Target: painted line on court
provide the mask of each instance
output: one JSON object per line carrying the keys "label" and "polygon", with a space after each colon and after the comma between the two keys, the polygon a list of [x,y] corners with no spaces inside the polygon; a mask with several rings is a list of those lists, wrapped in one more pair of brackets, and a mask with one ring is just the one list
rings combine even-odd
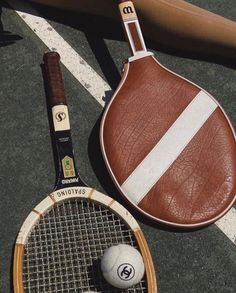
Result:
{"label": "painted line on court", "polygon": [[215,223],[220,230],[236,245],[236,226],[235,228],[236,220],[236,210],[233,206],[227,213],[227,214]]}
{"label": "painted line on court", "polygon": [[61,57],[61,61],[65,66],[80,83],[103,107],[105,103],[104,101],[106,96],[111,95],[111,89],[109,85],[97,73],[92,67],[88,65],[82,57],[68,44],[48,22],[43,18],[39,14],[32,6],[25,2],[20,2],[17,0],[7,0],[8,3],[13,7],[16,12],[21,18],[31,29],[43,42],[50,50],[57,51]]}
{"label": "painted line on court", "polygon": [[[105,104],[103,99],[107,94],[111,95],[111,87],[97,74],[95,70],[90,67],[82,57],[66,42],[46,20],[40,16],[38,12],[29,4],[25,2],[20,2],[17,0],[6,0],[14,9],[21,18],[43,42],[49,49],[57,51],[61,56],[61,61],[79,82],[99,103],[103,108]],[[233,206],[230,211],[223,217],[215,223],[220,230],[236,245],[236,210]]]}

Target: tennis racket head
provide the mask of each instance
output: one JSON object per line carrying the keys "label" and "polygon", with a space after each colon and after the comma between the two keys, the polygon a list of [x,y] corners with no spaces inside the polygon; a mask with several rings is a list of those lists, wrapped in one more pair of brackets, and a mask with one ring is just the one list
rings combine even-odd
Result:
{"label": "tennis racket head", "polygon": [[113,180],[120,191],[133,206],[150,218],[167,225],[186,228],[193,228],[207,225],[217,220],[226,213],[235,201],[236,187],[236,152],[235,133],[231,124],[224,111],[213,97],[198,86],[167,69],[157,62],[154,57],[150,56],[132,60],[126,64],[122,80],[112,99],[105,110],[102,121],[100,136],[102,153],[106,164]]}
{"label": "tennis racket head", "polygon": [[129,292],[157,292],[154,268],[149,250],[144,237],[137,223],[130,213],[114,200],[84,185],[76,170],[67,105],[61,71],[59,63],[60,57],[57,52],[49,52],[44,55],[45,71],[45,80],[48,91],[48,101],[51,107],[53,123],[53,134],[52,139],[55,144],[57,162],[59,171],[54,191],[35,207],[24,222],[17,238],[14,253],[13,275],[14,283],[14,292],[18,293],[29,292],[84,292],[90,290],[101,292],[117,292],[117,290],[108,284],[102,276],[99,261],[105,249],[115,244],[125,243],[137,247],[143,256],[146,272],[145,278],[136,286],[130,289]]}
{"label": "tennis racket head", "polygon": [[[14,256],[14,292],[18,293],[29,292],[84,292],[91,290],[98,292],[157,292],[154,267],[148,247],[139,225],[129,212],[117,202],[101,193],[87,187],[67,187],[53,192],[34,208],[28,216],[22,226],[16,241]],[[103,277],[100,267],[100,260],[106,248],[122,243],[128,244],[138,249],[143,257],[146,274],[139,284],[127,290],[120,291],[107,283]]]}

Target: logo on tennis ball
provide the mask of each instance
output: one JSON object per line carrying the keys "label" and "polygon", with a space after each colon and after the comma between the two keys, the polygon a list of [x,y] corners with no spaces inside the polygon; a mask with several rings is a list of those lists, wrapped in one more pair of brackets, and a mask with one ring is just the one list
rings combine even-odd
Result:
{"label": "logo on tennis ball", "polygon": [[120,279],[124,281],[128,281],[132,279],[133,278],[135,274],[135,270],[133,266],[131,264],[125,263],[123,264],[122,264],[118,267],[117,272]]}
{"label": "logo on tennis ball", "polygon": [[55,115],[56,120],[59,122],[60,122],[66,119],[66,113],[64,112],[57,112]]}

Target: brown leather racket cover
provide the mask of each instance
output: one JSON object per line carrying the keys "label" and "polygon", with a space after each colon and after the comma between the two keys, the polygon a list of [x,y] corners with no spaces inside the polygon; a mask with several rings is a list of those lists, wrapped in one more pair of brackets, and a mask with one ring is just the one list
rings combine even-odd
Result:
{"label": "brown leather racket cover", "polygon": [[136,207],[145,214],[154,219],[166,224],[182,227],[196,227],[209,224],[223,215],[234,204],[236,191],[236,146],[234,130],[222,109],[212,96],[196,85],[165,68],[147,51],[133,2],[129,0],[117,0],[126,36],[132,55],[125,66],[122,80],[110,103],[105,111],[101,125],[101,147],[106,164],[113,180],[123,195]]}
{"label": "brown leather racket cover", "polygon": [[127,199],[143,213],[151,218],[170,225],[188,227],[195,227],[210,224],[223,215],[234,203],[236,191],[236,147],[234,130],[222,109],[210,95],[196,85],[166,69],[151,56],[147,56],[130,62],[126,64],[122,80],[104,114],[101,126],[101,144],[104,158],[111,176],[119,189]]}

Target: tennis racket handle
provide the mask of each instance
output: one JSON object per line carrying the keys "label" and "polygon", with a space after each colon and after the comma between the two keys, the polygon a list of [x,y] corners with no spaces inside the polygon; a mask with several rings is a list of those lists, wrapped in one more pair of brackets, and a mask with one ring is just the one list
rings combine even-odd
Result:
{"label": "tennis racket handle", "polygon": [[57,52],[49,51],[51,52],[46,52],[43,57],[44,63],[45,64],[46,82],[48,91],[48,95],[49,103],[53,106],[63,104],[67,105],[66,100],[65,91],[62,76],[60,65],[60,56]]}

